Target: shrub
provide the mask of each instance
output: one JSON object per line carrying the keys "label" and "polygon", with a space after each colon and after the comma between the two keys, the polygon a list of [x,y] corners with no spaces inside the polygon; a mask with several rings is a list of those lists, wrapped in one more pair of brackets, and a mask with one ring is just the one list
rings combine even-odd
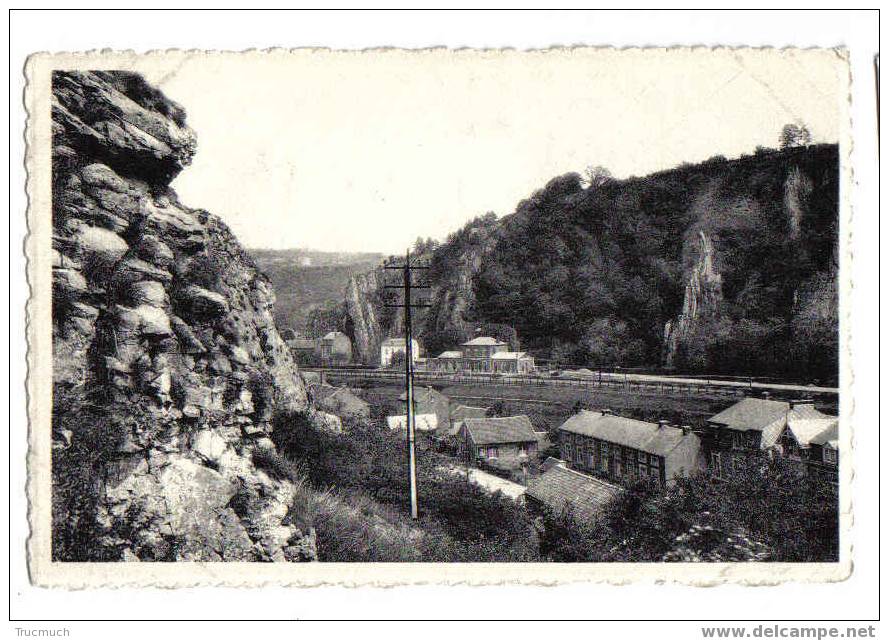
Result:
{"label": "shrub", "polygon": [[112,418],[112,413],[85,394],[82,387],[76,388],[55,384],[53,391],[53,432],[59,434],[70,432],[71,446],[52,450],[52,558],[57,561],[98,561],[114,559],[96,545],[103,532],[96,522],[97,510],[102,486],[104,465],[114,457],[124,437],[124,424]]}
{"label": "shrub", "polygon": [[[418,447],[417,461],[420,502],[420,526],[428,540],[438,540],[424,554],[454,561],[521,561],[536,558],[536,536],[524,508],[502,495],[490,495],[477,486],[441,470],[450,461],[430,450]],[[304,466],[307,479],[318,489],[363,496],[378,506],[402,514],[409,513],[410,501],[404,437],[368,420],[354,419],[347,421],[341,435],[314,428],[307,414],[277,415],[274,421],[273,438],[281,452]],[[353,531],[343,537],[366,541],[371,532]],[[320,540],[328,535],[319,529]],[[336,542],[351,549],[357,548],[342,542]],[[334,529],[329,536],[340,535]]]}

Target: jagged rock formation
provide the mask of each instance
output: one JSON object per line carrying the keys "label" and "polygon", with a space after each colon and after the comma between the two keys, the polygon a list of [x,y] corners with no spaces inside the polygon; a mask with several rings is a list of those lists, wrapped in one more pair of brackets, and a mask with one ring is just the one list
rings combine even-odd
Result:
{"label": "jagged rock formation", "polygon": [[350,277],[344,296],[344,325],[352,341],[353,352],[355,359],[363,363],[374,364],[378,362],[380,344],[387,336],[383,335],[387,330],[389,323],[383,324],[383,319],[393,316],[386,313],[380,302],[384,275],[381,267],[365,273]]}
{"label": "jagged rock formation", "polygon": [[[53,255],[54,385],[58,393],[100,405],[101,425],[114,445],[103,459],[95,516],[103,558],[135,560],[302,560],[315,558],[314,534],[297,528],[290,512],[294,488],[291,481],[258,467],[253,460],[272,453],[272,416],[279,411],[305,411],[306,395],[289,351],[277,331],[272,315],[275,296],[269,284],[222,221],[207,212],[183,206],[169,184],[196,153],[196,136],[185,124],[185,111],[135,74],[111,71],[56,72],[53,77]],[[55,448],[62,451],[86,435],[73,430],[77,415],[63,425],[54,420]]]}
{"label": "jagged rock formation", "polygon": [[672,367],[679,345],[691,335],[693,329],[699,318],[716,314],[723,299],[721,275],[714,269],[714,251],[711,239],[700,229],[697,238],[697,260],[687,277],[687,281],[682,310],[675,322],[669,321],[665,324],[664,339],[666,349],[664,358],[666,366]]}
{"label": "jagged rock formation", "polygon": [[[494,214],[477,218],[449,238],[447,242],[436,249],[413,257],[417,264],[428,266],[429,270],[417,271],[414,275],[415,282],[431,285],[429,289],[417,291],[415,301],[421,300],[430,305],[428,309],[418,308],[412,317],[414,334],[420,341],[426,354],[433,356],[472,337],[476,329],[482,321],[474,317],[474,278],[482,267],[486,250],[492,246],[491,239],[499,224]],[[384,303],[399,303],[401,294],[383,288],[385,271],[382,266],[368,272],[351,277],[344,294],[342,328],[353,339],[353,347],[359,360],[369,364],[378,364],[380,342],[386,338],[403,335],[403,317],[399,309],[387,308]],[[484,330],[514,344],[516,335],[505,327],[485,326]]]}

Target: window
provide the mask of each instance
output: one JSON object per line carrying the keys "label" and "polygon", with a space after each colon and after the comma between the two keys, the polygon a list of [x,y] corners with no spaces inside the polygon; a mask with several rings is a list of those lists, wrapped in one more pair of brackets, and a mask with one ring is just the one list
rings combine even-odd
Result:
{"label": "window", "polygon": [[643,463],[647,462],[647,457],[646,453],[642,451],[638,451],[637,453],[637,457],[638,461]]}
{"label": "window", "polygon": [[519,452],[521,456],[528,456],[529,452],[529,446],[527,443],[523,443],[521,444],[520,445],[520,450]]}
{"label": "window", "polygon": [[823,459],[825,463],[836,465],[838,462],[838,450],[833,448],[829,446],[825,446],[823,449]]}
{"label": "window", "polygon": [[497,458],[498,456],[498,448],[496,447],[489,447],[487,451],[487,457],[490,458]]}
{"label": "window", "polygon": [[609,469],[608,458],[609,453],[607,443],[602,442],[600,446],[600,462],[599,466],[600,470],[607,473]]}

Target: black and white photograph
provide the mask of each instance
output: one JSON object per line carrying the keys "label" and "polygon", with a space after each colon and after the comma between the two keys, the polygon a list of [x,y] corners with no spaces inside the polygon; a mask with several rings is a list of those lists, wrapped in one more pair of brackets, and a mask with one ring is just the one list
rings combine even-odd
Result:
{"label": "black and white photograph", "polygon": [[268,8],[13,9],[10,13],[9,535],[9,637],[149,638],[189,636],[283,638],[347,633],[364,638],[558,634],[582,638],[879,638],[881,553],[880,409],[879,14],[876,10],[618,9],[304,9]]}
{"label": "black and white photograph", "polygon": [[51,278],[51,421],[34,434],[51,442],[51,563],[305,562],[341,563],[838,563],[842,552],[841,497],[849,425],[840,418],[840,223],[848,69],[842,50],[669,50],[282,52],[261,56],[173,54],[84,67],[83,60],[42,59],[50,119],[51,195],[45,265]]}

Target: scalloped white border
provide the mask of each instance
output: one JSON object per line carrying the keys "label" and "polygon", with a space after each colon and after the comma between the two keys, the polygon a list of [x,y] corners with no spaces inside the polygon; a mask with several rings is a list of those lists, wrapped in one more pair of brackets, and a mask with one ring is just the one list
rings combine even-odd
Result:
{"label": "scalloped white border", "polygon": [[150,64],[170,69],[171,73],[187,59],[198,56],[258,56],[280,58],[281,65],[308,55],[316,65],[334,56],[471,56],[481,60],[504,56],[589,56],[594,63],[607,56],[706,55],[722,52],[760,58],[757,63],[767,63],[768,57],[790,52],[825,56],[825,63],[840,64],[847,91],[837,97],[842,106],[841,149],[840,274],[851,274],[851,182],[851,70],[846,49],[751,47],[571,47],[519,50],[513,48],[483,49],[433,47],[420,49],[376,48],[349,51],[324,48],[272,49],[242,51],[158,50],[140,54],[130,51],[100,51],[32,54],[26,64],[27,153],[28,235],[25,242],[31,295],[27,308],[29,449],[27,489],[31,535],[28,540],[29,572],[34,585],[75,589],[95,587],[286,586],[308,587],[324,585],[385,587],[426,584],[471,585],[527,584],[545,586],[582,582],[606,583],[616,585],[640,582],[711,586],[726,584],[772,585],[790,582],[834,582],[847,579],[852,571],[851,527],[852,437],[849,294],[851,283],[840,278],[841,419],[840,514],[841,537],[840,562],[829,564],[787,563],[701,564],[643,563],[599,564],[500,563],[482,564],[318,563],[298,564],[230,563],[52,563],[49,548],[51,537],[51,492],[49,428],[51,413],[51,373],[52,369],[50,241],[51,231],[51,159],[50,74],[53,69],[129,69],[143,72]]}

